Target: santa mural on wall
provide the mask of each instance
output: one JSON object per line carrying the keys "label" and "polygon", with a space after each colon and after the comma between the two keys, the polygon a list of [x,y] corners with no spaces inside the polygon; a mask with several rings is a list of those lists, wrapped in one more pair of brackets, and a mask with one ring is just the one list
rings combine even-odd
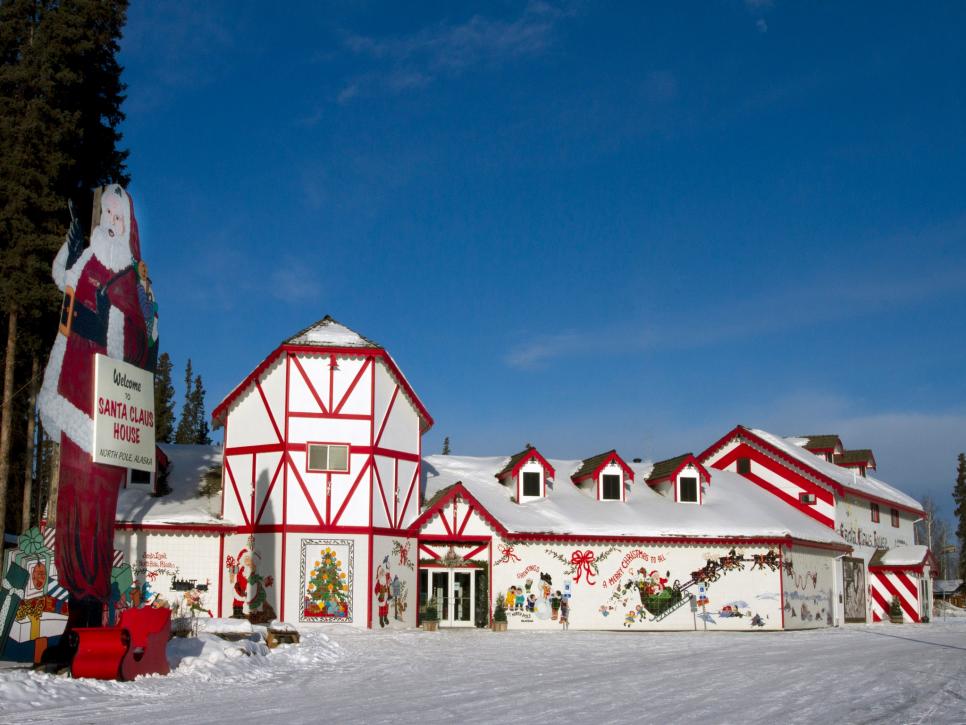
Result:
{"label": "santa mural on wall", "polygon": [[234,579],[233,588],[233,618],[245,618],[257,624],[272,621],[275,617],[274,609],[268,601],[266,588],[272,586],[273,580],[271,575],[264,577],[257,572],[256,557],[260,558],[258,554],[250,548],[254,544],[250,539],[249,548],[241,549],[236,560],[229,557],[227,567]]}
{"label": "santa mural on wall", "polygon": [[67,239],[53,262],[53,280],[64,293],[59,328],[46,369],[38,404],[45,431],[60,444],[59,492],[57,501],[56,562],[60,583],[70,594],[68,628],[100,625],[103,605],[110,597],[115,513],[119,489],[127,476],[127,468],[97,463],[92,461],[95,355],[100,353],[154,372],[158,349],[157,309],[140,246],[132,199],[120,185],[108,185],[96,191],[90,244],[85,247],[80,222],[74,217]]}

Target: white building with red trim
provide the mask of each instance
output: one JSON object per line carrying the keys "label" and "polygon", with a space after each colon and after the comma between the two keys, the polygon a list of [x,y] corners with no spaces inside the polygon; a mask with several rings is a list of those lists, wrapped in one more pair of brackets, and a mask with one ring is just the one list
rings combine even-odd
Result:
{"label": "white building with red trim", "polygon": [[899,600],[905,621],[918,622],[931,611],[933,566],[927,547],[915,544],[915,524],[926,516],[918,501],[868,473],[876,467],[870,450],[845,451],[837,435],[782,437],[760,430],[738,426],[698,456],[703,464],[713,469],[733,471],[811,519],[836,532],[852,547],[852,555],[836,559],[835,582],[842,582],[837,601],[836,619],[848,622],[879,621],[888,618],[890,605],[894,597]]}
{"label": "white building with red trim", "polygon": [[[549,459],[533,446],[507,457],[422,456],[421,437],[433,420],[386,350],[328,317],[283,342],[214,409],[214,419],[225,428],[224,448],[167,446],[172,493],[150,498],[146,486],[133,484],[122,494],[118,512],[118,546],[134,565],[134,573],[173,604],[189,588],[201,589],[213,616],[245,615],[256,621],[284,619],[305,625],[338,621],[369,628],[415,626],[426,603],[435,602],[443,626],[488,625],[498,607],[505,609],[511,629],[561,628],[564,615],[575,629],[788,629],[837,625],[855,611],[856,566],[861,567],[865,620],[882,618],[882,603],[897,595],[914,622],[931,602],[929,563],[913,543],[912,522],[923,513],[912,499],[867,475],[875,460],[864,457],[864,475],[833,463],[845,450],[809,452],[807,439],[786,439],[739,426],[699,456],[688,454],[657,463],[627,462],[613,449],[581,460]],[[899,523],[860,527],[854,521],[874,501]],[[221,494],[210,499],[197,496],[199,478],[221,466]]]}

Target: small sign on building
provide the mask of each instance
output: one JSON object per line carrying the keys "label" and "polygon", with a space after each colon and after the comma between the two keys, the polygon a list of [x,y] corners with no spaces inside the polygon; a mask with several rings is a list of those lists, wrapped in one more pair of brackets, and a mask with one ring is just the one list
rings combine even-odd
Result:
{"label": "small sign on building", "polygon": [[153,472],[155,468],[155,431],[153,373],[130,364],[98,354],[95,361],[95,392],[93,458],[94,462]]}

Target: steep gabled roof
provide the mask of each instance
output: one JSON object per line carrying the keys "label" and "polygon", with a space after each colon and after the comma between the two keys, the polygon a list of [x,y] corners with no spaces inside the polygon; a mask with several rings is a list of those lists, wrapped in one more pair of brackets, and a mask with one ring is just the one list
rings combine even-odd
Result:
{"label": "steep gabled roof", "polygon": [[858,496],[867,500],[894,504],[911,513],[922,515],[924,511],[918,501],[892,486],[871,476],[859,477],[837,465],[803,448],[801,438],[784,438],[760,429],[748,428],[739,424],[720,439],[711,445],[698,457],[704,462],[715,452],[735,437],[752,441],[784,462],[805,470],[822,484],[829,486],[840,496],[846,494]]}
{"label": "steep gabled roof", "polygon": [[612,450],[584,459],[578,469],[572,476],[573,481],[578,482],[584,479],[596,476],[603,467],[613,461],[617,463],[628,477],[632,480],[634,476],[634,471],[622,460],[616,450]]}
{"label": "steep gabled roof", "polygon": [[876,468],[875,459],[870,449],[857,449],[855,450],[848,450],[834,456],[834,464],[842,466],[853,466],[864,465],[872,468]]}
{"label": "steep gabled roof", "polygon": [[683,464],[693,454],[689,452],[666,460],[656,462],[647,481],[653,481],[667,478]]}
{"label": "steep gabled roof", "polygon": [[555,473],[554,469],[540,453],[535,447],[528,445],[524,450],[511,456],[507,463],[495,477],[501,480],[511,474],[515,475],[518,471],[531,457],[536,459],[542,465],[549,476],[553,477]]}
{"label": "steep gabled roof", "polygon": [[812,451],[833,451],[837,448],[843,448],[840,437],[835,434],[820,434],[818,435],[813,435],[801,436],[807,440],[803,448]]}
{"label": "steep gabled roof", "polygon": [[345,354],[366,356],[381,360],[391,374],[400,384],[406,397],[413,403],[421,420],[421,431],[426,432],[433,424],[433,419],[389,353],[381,346],[326,315],[322,319],[285,340],[274,350],[213,409],[212,418],[215,428],[225,424],[228,410],[233,402],[255,381],[286,352],[300,353],[305,348],[329,349],[332,355]]}
{"label": "steep gabled roof", "polygon": [[302,330],[291,337],[283,341],[283,344],[303,346],[334,347],[354,347],[380,349],[383,347],[337,321],[329,315],[325,317]]}
{"label": "steep gabled roof", "polygon": [[669,479],[676,475],[680,469],[690,463],[697,468],[702,479],[706,482],[710,482],[711,477],[710,474],[693,453],[689,452],[669,459],[655,463],[653,468],[647,479],[647,484],[652,485],[661,481]]}

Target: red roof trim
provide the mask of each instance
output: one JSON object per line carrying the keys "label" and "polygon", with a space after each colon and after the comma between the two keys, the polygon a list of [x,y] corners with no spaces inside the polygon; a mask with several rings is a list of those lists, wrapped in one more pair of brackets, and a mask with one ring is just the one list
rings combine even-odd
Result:
{"label": "red roof trim", "polygon": [[769,443],[757,436],[744,426],[738,425],[731,431],[706,449],[698,458],[703,461],[734,437],[743,437],[754,442],[793,468],[797,467],[806,470],[824,484],[829,486],[841,497],[847,494],[869,501],[884,503],[900,510],[922,516],[925,512],[921,509],[917,509],[846,486],[832,479],[811,466],[806,462],[784,453]]}
{"label": "red roof trim", "polygon": [[523,456],[509,473],[503,476],[503,478],[512,477],[516,477],[523,466],[530,462],[531,458],[536,458],[544,469],[546,475],[550,478],[555,478],[555,470],[536,448],[530,448],[525,456]]}
{"label": "red roof trim", "polygon": [[619,455],[615,450],[592,472],[578,478],[572,477],[573,482],[576,483],[589,479],[597,479],[603,469],[612,462],[616,462],[631,481],[634,479],[634,472]]}
{"label": "red roof trim", "polygon": [[419,515],[410,525],[407,530],[413,534],[419,535],[421,528],[437,513],[441,511],[446,505],[457,497],[461,497],[470,503],[476,513],[503,536],[509,535],[506,528],[468,491],[461,481],[458,481],[448,493]]}
{"label": "red roof trim", "polygon": [[694,455],[690,455],[671,473],[663,477],[654,479],[648,478],[646,482],[652,487],[665,481],[673,481],[684,468],[690,464],[695,466],[706,484],[710,485],[711,481],[710,473]]}
{"label": "red roof trim", "polygon": [[164,531],[172,533],[183,531],[198,533],[225,534],[232,534],[245,528],[233,525],[198,524],[182,523],[148,523],[121,521],[115,521],[115,529],[135,531]]}
{"label": "red roof trim", "polygon": [[413,402],[425,424],[421,431],[425,433],[434,425],[434,420],[393,360],[385,350],[380,348],[329,347],[292,345],[283,344],[277,348],[219,403],[212,413],[212,417],[216,422],[224,424],[228,408],[283,353],[301,353],[319,355],[340,355],[360,357],[378,358],[382,360],[391,374]]}
{"label": "red roof trim", "polygon": [[601,542],[611,542],[658,543],[688,545],[729,544],[755,544],[785,546],[800,546],[849,552],[853,550],[849,545],[830,542],[816,542],[792,537],[734,536],[730,537],[656,536],[587,535],[573,534],[535,533],[508,533],[503,537],[508,540],[521,541]]}

